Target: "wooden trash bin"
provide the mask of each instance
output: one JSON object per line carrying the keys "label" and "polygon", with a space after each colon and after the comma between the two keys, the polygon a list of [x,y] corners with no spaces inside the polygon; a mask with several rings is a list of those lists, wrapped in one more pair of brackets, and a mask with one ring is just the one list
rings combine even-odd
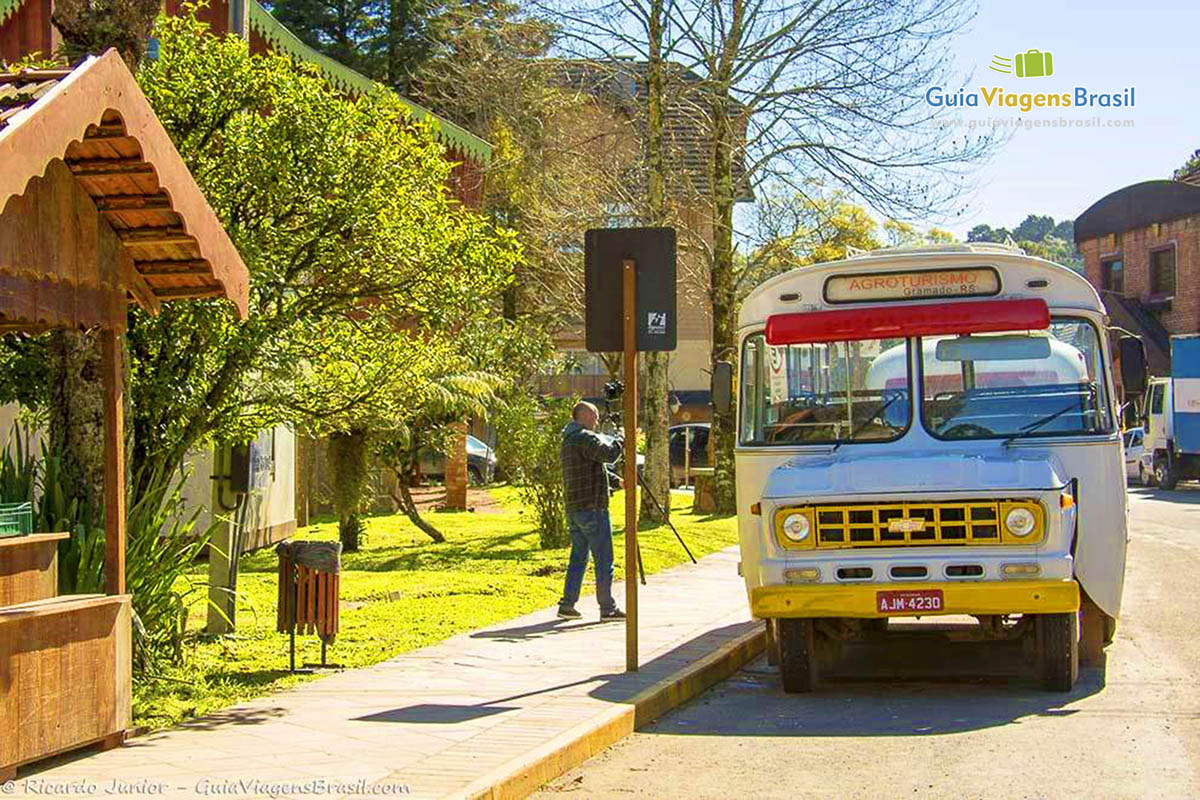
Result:
{"label": "wooden trash bin", "polygon": [[297,632],[318,635],[321,641],[321,667],[327,666],[326,649],[336,638],[339,622],[340,564],[341,542],[294,541],[280,543],[276,549],[279,559],[277,630],[290,635],[290,670],[296,672],[295,655],[295,636]]}

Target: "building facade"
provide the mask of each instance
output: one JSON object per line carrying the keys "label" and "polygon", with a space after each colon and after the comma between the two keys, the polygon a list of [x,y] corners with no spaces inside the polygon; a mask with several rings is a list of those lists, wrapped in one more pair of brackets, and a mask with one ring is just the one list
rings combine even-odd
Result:
{"label": "building facade", "polygon": [[1093,204],[1075,222],[1075,242],[1085,262],[1085,276],[1102,295],[1113,325],[1140,337],[1145,345],[1152,374],[1170,373],[1170,335],[1200,333],[1200,186],[1184,181],[1157,180],[1135,184],[1115,191]]}

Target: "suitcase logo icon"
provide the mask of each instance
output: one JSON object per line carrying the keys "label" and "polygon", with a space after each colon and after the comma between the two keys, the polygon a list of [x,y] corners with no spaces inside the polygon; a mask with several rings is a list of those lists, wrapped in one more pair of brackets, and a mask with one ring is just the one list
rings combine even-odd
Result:
{"label": "suitcase logo icon", "polygon": [[991,70],[1008,74],[1014,74],[1020,78],[1046,77],[1053,75],[1053,58],[1051,52],[1031,49],[1023,53],[1019,53],[1013,58],[994,56],[989,66]]}

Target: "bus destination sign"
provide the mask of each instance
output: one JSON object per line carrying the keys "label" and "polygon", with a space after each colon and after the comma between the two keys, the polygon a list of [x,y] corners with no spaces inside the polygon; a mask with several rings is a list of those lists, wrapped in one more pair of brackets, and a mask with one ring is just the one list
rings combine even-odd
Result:
{"label": "bus destination sign", "polygon": [[824,288],[825,300],[829,303],[875,302],[887,300],[916,300],[949,297],[971,297],[998,295],[1001,287],[998,272],[990,267],[922,270],[841,275],[833,275],[826,280]]}

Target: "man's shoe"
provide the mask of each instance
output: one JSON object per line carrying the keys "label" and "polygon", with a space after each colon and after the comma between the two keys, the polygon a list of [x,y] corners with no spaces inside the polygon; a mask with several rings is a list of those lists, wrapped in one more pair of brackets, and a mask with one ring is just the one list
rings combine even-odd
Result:
{"label": "man's shoe", "polygon": [[564,607],[560,606],[557,613],[557,618],[572,620],[582,618],[582,614],[573,607]]}
{"label": "man's shoe", "polygon": [[602,611],[599,618],[603,621],[617,621],[626,619],[626,614],[618,608],[614,608],[607,611]]}

